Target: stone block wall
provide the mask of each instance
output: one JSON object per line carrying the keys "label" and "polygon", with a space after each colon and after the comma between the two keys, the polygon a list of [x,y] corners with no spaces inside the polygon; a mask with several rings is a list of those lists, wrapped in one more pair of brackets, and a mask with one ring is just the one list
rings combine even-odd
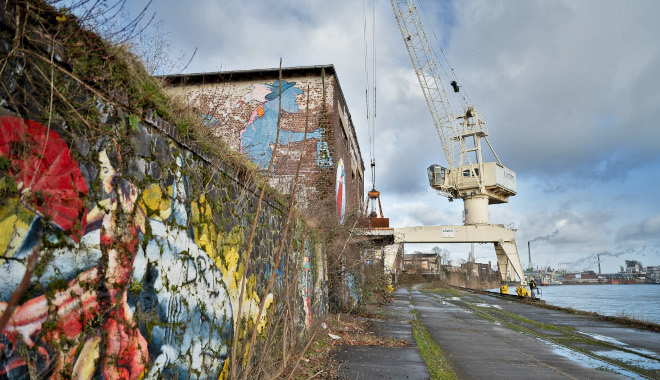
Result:
{"label": "stone block wall", "polygon": [[[255,329],[257,335],[254,363],[267,363],[266,342],[284,331],[277,321],[285,320],[294,345],[327,311],[326,259],[323,247],[316,243],[316,232],[301,220],[294,220],[286,231],[288,206],[266,196],[257,215],[260,191],[249,172],[232,169],[220,157],[210,156],[187,138],[184,128],[163,119],[154,108],[154,92],[146,78],[136,84],[135,62],[122,62],[123,55],[90,33],[80,30],[72,18],[42,4],[16,2],[0,6],[0,56],[5,57],[0,74],[0,233],[0,312],[8,318],[0,333],[0,379],[29,377],[90,379],[185,378],[218,378],[229,374],[231,350],[238,350],[238,366],[244,365],[245,341]],[[246,247],[255,218],[256,226],[251,255],[246,260]],[[294,314],[280,318],[288,307]],[[239,346],[232,345],[238,335]]]}

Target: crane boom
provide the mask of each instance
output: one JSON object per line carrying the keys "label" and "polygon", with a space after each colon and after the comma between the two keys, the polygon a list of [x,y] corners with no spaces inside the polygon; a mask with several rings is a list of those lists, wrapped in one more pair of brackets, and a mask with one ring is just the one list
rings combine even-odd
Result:
{"label": "crane boom", "polygon": [[414,1],[410,0],[391,0],[393,10],[416,74],[423,92],[436,129],[443,147],[448,167],[451,168],[457,165],[460,152],[456,139],[451,138],[458,134],[455,120],[443,83],[440,79],[440,73],[431,47],[423,29]]}
{"label": "crane boom", "polygon": [[[466,209],[466,213],[476,207],[480,216],[478,220],[483,223],[486,211],[484,205],[508,202],[508,198],[516,194],[515,181],[515,173],[502,165],[500,161],[487,138],[488,135],[485,124],[473,106],[463,106],[462,115],[455,117],[441,78],[440,66],[424,30],[417,8],[415,0],[391,0],[394,13],[416,75],[418,79],[445,154],[447,169],[436,164],[429,167],[429,184],[442,195],[451,199],[459,198],[470,204]],[[483,163],[481,138],[486,141],[497,162]]]}

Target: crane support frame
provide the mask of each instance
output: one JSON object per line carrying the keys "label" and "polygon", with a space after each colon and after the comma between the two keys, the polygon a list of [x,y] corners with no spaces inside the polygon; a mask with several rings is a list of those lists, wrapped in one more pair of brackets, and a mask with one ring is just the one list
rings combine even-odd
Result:
{"label": "crane support frame", "polygon": [[393,229],[394,244],[403,243],[493,243],[498,262],[498,266],[502,281],[520,281],[521,285],[527,285],[516,245],[514,231],[508,229],[501,225],[459,225],[457,226],[422,226]]}

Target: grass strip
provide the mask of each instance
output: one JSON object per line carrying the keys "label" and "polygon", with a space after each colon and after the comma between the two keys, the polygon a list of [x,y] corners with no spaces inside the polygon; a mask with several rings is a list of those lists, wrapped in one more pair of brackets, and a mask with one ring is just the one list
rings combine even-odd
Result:
{"label": "grass strip", "polygon": [[441,350],[435,343],[430,336],[428,332],[418,318],[417,312],[413,310],[414,318],[411,322],[413,329],[413,334],[422,357],[426,363],[427,367],[432,379],[447,380],[457,380],[457,377]]}

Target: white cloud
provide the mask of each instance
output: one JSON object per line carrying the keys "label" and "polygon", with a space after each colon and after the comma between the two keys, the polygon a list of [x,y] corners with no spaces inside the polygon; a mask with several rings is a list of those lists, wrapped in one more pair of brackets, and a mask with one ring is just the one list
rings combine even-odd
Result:
{"label": "white cloud", "polygon": [[617,231],[616,238],[617,243],[637,247],[650,245],[655,246],[660,242],[660,214],[651,217],[647,217],[637,222],[624,225]]}

